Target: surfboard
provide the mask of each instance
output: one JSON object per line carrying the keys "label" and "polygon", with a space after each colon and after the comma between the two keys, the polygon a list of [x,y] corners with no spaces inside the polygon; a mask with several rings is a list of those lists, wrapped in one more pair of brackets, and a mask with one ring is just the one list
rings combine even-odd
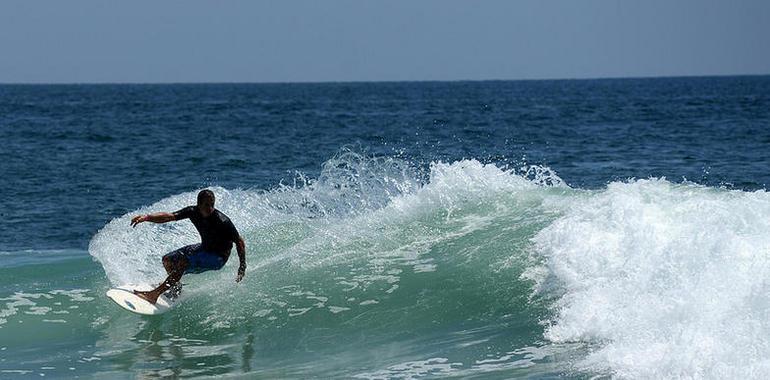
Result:
{"label": "surfboard", "polygon": [[148,285],[125,285],[110,289],[105,294],[121,307],[133,313],[145,315],[157,315],[162,314],[170,310],[174,305],[174,301],[163,295],[160,296],[155,304],[153,304],[134,294],[133,290],[139,290],[143,291],[153,289]]}

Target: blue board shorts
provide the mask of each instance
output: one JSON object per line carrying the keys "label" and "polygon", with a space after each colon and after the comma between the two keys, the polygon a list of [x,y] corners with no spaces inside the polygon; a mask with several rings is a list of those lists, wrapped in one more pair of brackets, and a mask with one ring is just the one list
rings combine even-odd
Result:
{"label": "blue board shorts", "polygon": [[205,251],[201,249],[201,244],[194,244],[180,248],[165,255],[164,259],[168,258],[173,261],[179,260],[183,258],[187,260],[187,267],[184,274],[192,273],[196,274],[211,270],[219,270],[225,265],[226,259],[220,254]]}

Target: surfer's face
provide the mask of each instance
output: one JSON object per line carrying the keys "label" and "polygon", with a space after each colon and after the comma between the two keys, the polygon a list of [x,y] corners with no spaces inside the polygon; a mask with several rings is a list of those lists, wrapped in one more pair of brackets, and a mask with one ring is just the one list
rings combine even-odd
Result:
{"label": "surfer's face", "polygon": [[214,206],[213,202],[206,201],[198,204],[198,208],[200,212],[204,218],[207,217],[212,214],[214,210]]}

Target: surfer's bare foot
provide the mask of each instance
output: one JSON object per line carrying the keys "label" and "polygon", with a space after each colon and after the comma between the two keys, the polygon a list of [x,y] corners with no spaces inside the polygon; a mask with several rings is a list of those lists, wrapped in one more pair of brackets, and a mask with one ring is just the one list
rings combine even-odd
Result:
{"label": "surfer's bare foot", "polygon": [[157,296],[153,297],[152,292],[150,291],[144,292],[146,291],[140,291],[134,290],[134,294],[143,299],[151,303],[151,304],[155,304],[157,301]]}

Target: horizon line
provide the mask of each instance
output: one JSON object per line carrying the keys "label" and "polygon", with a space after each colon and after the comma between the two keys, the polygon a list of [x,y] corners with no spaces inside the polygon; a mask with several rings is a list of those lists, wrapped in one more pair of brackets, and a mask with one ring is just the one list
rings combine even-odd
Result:
{"label": "horizon line", "polygon": [[80,85],[212,85],[235,84],[337,84],[394,83],[441,83],[464,82],[510,82],[543,81],[575,81],[610,80],[657,79],[696,78],[743,77],[755,77],[770,76],[770,73],[745,73],[741,74],[699,74],[665,75],[656,76],[652,75],[630,76],[582,77],[523,78],[517,79],[447,79],[403,80],[345,80],[291,81],[218,81],[162,82],[112,82],[108,81],[80,82],[0,82],[0,86],[42,86],[49,85],[54,86],[59,85],[63,86]]}

